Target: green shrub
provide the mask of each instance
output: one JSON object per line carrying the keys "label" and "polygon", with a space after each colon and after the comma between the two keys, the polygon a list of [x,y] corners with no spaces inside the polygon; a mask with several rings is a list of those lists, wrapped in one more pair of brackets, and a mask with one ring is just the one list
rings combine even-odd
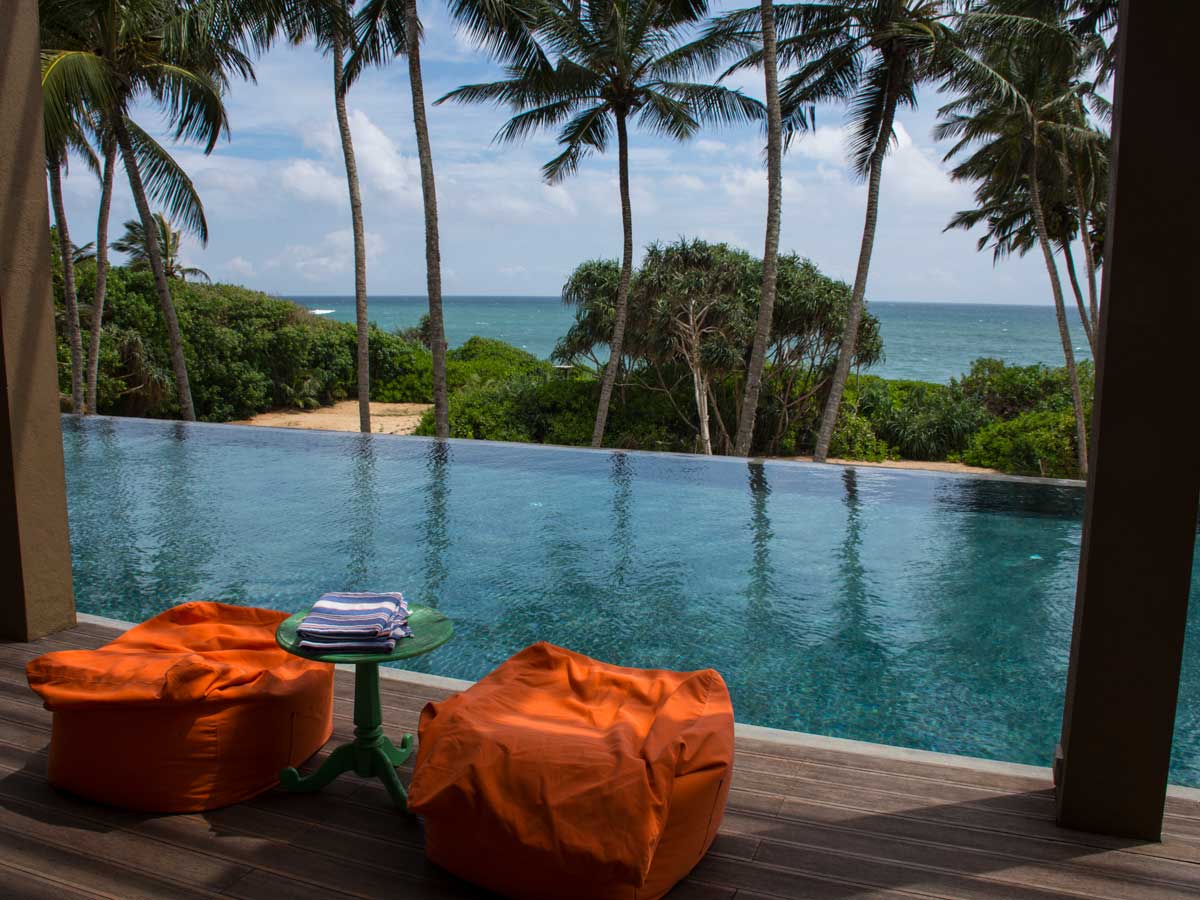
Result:
{"label": "green shrub", "polygon": [[[960,387],[964,396],[983,405],[991,416],[1000,419],[1012,419],[1024,413],[1040,410],[1072,408],[1073,402],[1065,367],[1051,368],[1041,364],[1024,366],[1010,365],[996,359],[982,358],[974,361],[968,373],[959,381],[952,381],[952,386]],[[1091,398],[1094,387],[1094,365],[1089,361],[1083,361],[1077,366],[1081,392],[1084,398]]]}
{"label": "green shrub", "polygon": [[370,337],[370,359],[371,393],[373,401],[427,403],[432,402],[432,355],[426,347],[403,336],[383,332],[372,326]]}
{"label": "green shrub", "polygon": [[[432,354],[425,346],[402,335],[388,334],[372,329],[372,399],[390,402],[432,402]],[[447,353],[447,392],[451,395],[467,387],[538,376],[547,377],[554,371],[551,365],[524,351],[497,340],[475,336],[461,346]]]}
{"label": "green shrub", "polygon": [[[355,388],[355,327],[319,318],[293,303],[233,285],[172,282],[172,293],[180,323],[197,417],[207,421],[228,421],[279,406],[310,408],[347,397]],[[98,405],[101,413],[163,417],[177,415],[178,408],[167,341],[151,273],[114,266],[109,272],[99,364]],[[82,323],[87,330],[95,286],[94,268],[83,268],[78,288],[81,305],[88,311]],[[60,383],[69,391],[69,369],[63,372]]]}
{"label": "green shrub", "polygon": [[[509,380],[471,383],[449,396],[450,437],[586,446],[591,443],[599,386],[593,378],[545,378],[534,375]],[[642,390],[629,390],[622,401],[619,391],[614,397],[605,437],[605,446],[632,449],[688,451],[693,449],[694,433],[675,417],[665,396]],[[416,434],[432,435],[434,431],[432,411],[426,411]]]}
{"label": "green shrub", "polygon": [[1076,462],[1075,422],[1073,412],[1069,410],[1042,410],[1024,413],[1008,421],[995,422],[978,431],[962,458],[967,464],[995,469],[1013,474],[1068,478],[1080,477]]}
{"label": "green shrub", "polygon": [[869,420],[848,407],[842,406],[832,437],[829,456],[836,458],[878,462],[896,457],[894,450],[876,434]]}
{"label": "green shrub", "polygon": [[495,339],[473,336],[462,345],[447,352],[447,382],[448,392],[454,392],[469,384],[478,384],[537,376],[548,377],[553,371],[552,365],[525,351]]}
{"label": "green shrub", "polygon": [[965,449],[971,438],[990,418],[984,406],[976,400],[967,396],[957,385],[948,386],[916,381],[884,381],[880,379],[862,385],[858,391],[859,413],[868,419],[876,434],[905,458],[920,460],[940,460]]}

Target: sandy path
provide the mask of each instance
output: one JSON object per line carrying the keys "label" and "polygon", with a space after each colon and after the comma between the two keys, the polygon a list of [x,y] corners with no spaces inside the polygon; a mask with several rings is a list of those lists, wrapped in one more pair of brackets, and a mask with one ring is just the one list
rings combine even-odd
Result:
{"label": "sandy path", "polygon": [[[348,400],[314,410],[285,410],[262,413],[248,420],[238,421],[231,424],[358,432],[357,401]],[[413,433],[425,411],[432,408],[430,404],[372,402],[371,407],[373,433],[405,435]],[[873,462],[829,458],[828,462],[835,464],[902,469],[911,469],[980,474],[1000,474],[998,470],[968,466],[959,463],[904,460]],[[772,457],[778,459],[812,462],[811,456]]]}
{"label": "sandy path", "polygon": [[[1003,474],[998,470],[950,462],[906,460],[888,460],[880,462],[873,462],[832,458],[828,458],[827,462],[832,464],[849,465],[861,467],[875,467],[901,469],[910,469],[973,474]],[[812,456],[772,457],[778,459],[807,462],[812,462]]]}
{"label": "sandy path", "polygon": [[[358,403],[354,400],[348,400],[314,410],[287,410],[266,412],[233,424],[357,432],[359,428]],[[432,406],[427,404],[409,403],[387,403],[371,402],[372,429],[373,433],[405,435],[412,434],[419,423],[422,414]]]}

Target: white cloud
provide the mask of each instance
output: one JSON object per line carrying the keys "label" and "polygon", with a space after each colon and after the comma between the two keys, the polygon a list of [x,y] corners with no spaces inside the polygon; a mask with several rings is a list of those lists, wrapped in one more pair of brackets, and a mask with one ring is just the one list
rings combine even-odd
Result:
{"label": "white cloud", "polygon": [[250,261],[241,256],[236,256],[226,261],[225,268],[238,276],[245,277],[252,277],[255,273],[255,267]]}
{"label": "white cloud", "polygon": [[402,156],[395,142],[360,109],[354,109],[350,116],[356,162],[365,186],[406,204],[416,206],[420,201],[419,162],[414,158]]}
{"label": "white cloud", "polygon": [[667,185],[680,190],[695,193],[703,191],[706,183],[696,175],[682,173],[671,177],[667,181]]}
{"label": "white cloud", "polygon": [[713,155],[726,153],[729,149],[728,145],[721,141],[704,138],[700,138],[694,142],[693,146],[702,154]]}
{"label": "white cloud", "polygon": [[287,164],[280,173],[281,182],[284,189],[302,199],[335,205],[343,205],[348,204],[347,186],[344,174],[340,177],[322,164],[306,159],[296,159]]}
{"label": "white cloud", "polygon": [[507,277],[511,277],[526,274],[528,270],[522,265],[508,265],[506,266],[501,266],[498,270],[499,274]]}
{"label": "white cloud", "polygon": [[798,156],[839,166],[845,165],[847,132],[845,128],[822,126],[808,134],[801,135],[792,142],[789,155]]}
{"label": "white cloud", "polygon": [[[290,244],[267,264],[271,267],[293,270],[310,282],[353,271],[353,235],[350,229],[328,232],[320,245]],[[368,264],[384,250],[385,242],[379,234],[367,231],[364,236]]]}

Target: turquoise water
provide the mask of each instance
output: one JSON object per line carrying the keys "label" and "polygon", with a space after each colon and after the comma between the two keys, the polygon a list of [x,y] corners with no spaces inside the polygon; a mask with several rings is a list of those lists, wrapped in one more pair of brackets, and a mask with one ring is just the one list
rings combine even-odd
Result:
{"label": "turquoise water", "polygon": [[[411,600],[436,605],[456,622],[455,640],[410,668],[473,680],[531,641],[549,640],[618,664],[684,669],[715,666],[730,684],[738,721],[908,747],[1046,765],[1058,738],[1073,605],[1083,494],[1079,486],[937,474],[494,444],[120,419],[63,419],[77,601],[81,611],[139,621],[185,599],[216,599],[299,611],[326,590],[402,590]],[[1200,616],[1191,616],[1172,773],[1177,783],[1200,786]]]}
{"label": "turquoise water", "polygon": [[[868,306],[880,321],[887,359],[870,371],[884,377],[946,382],[964,373],[975,358],[989,356],[1020,364],[1042,363],[1060,367],[1064,360],[1053,307],[992,304],[904,303],[875,301]],[[454,347],[476,334],[499,339],[547,359],[559,337],[566,333],[572,321],[572,312],[555,297],[446,297],[444,304],[447,338]],[[415,326],[427,308],[426,297],[379,297],[369,299],[370,318],[386,330]],[[353,297],[290,297],[310,309],[324,310],[330,318],[351,323],[355,318]],[[1085,337],[1076,323],[1074,347],[1078,359],[1090,359]]]}

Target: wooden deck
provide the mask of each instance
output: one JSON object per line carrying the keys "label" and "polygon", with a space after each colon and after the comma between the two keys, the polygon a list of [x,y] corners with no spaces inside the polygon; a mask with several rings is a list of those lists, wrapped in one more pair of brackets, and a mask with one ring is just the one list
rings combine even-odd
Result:
{"label": "wooden deck", "polygon": [[[763,900],[767,898],[1005,898],[1098,897],[1118,899],[1200,897],[1200,801],[1170,797],[1163,844],[1144,844],[1073,832],[1054,826],[1051,786],[1041,778],[961,764],[738,736],[734,784],[720,837],[693,874],[670,895],[673,900]],[[16,898],[267,898],[460,898],[485,896],[424,862],[420,824],[391,808],[380,786],[346,775],[317,795],[291,795],[277,791],[245,804],[201,815],[144,815],[103,808],[59,793],[44,780],[50,716],[24,682],[24,664],[41,651],[102,644],[115,632],[91,623],[32,644],[0,643],[0,896]],[[414,728],[421,705],[447,691],[389,679],[384,684],[385,718],[393,737]],[[352,733],[350,676],[338,672],[335,741]]]}

